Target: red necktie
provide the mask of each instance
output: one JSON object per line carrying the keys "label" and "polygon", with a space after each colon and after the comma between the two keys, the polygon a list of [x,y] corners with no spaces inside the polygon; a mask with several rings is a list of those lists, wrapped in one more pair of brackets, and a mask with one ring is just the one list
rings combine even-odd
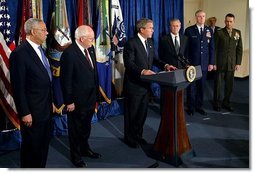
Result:
{"label": "red necktie", "polygon": [[89,58],[89,53],[87,49],[85,49],[85,56],[88,62],[92,69],[93,68],[93,64],[92,66],[90,59]]}

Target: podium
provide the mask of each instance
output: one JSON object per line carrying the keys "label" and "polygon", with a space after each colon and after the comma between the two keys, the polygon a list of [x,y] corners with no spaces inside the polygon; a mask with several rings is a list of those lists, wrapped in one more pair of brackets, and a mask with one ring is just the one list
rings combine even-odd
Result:
{"label": "podium", "polygon": [[[162,115],[158,132],[152,150],[149,154],[149,156],[155,159],[168,163],[177,167],[182,163],[182,158],[195,156],[195,154],[191,146],[187,132],[185,120],[184,107],[184,89],[191,83],[187,81],[186,69],[180,69],[170,72],[163,72],[153,75],[142,76],[141,79],[148,82],[154,82],[159,83],[164,94],[161,101],[162,111]],[[200,79],[202,76],[201,66],[196,66],[196,76],[194,80]]]}

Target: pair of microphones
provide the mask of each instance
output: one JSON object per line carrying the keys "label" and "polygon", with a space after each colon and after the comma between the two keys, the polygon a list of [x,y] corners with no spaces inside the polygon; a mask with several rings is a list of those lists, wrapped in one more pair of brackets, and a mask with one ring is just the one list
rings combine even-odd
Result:
{"label": "pair of microphones", "polygon": [[184,55],[180,53],[179,53],[177,57],[180,62],[182,62],[182,64],[186,67],[190,66],[190,63],[188,59],[184,57]]}

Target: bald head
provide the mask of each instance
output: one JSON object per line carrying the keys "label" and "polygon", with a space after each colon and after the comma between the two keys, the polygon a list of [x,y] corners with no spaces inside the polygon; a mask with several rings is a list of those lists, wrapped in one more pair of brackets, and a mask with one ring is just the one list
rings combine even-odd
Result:
{"label": "bald head", "polygon": [[90,26],[86,25],[82,25],[78,27],[75,31],[75,39],[79,39],[84,36],[86,37],[90,37],[90,36],[94,37],[94,32],[92,28]]}
{"label": "bald head", "polygon": [[90,26],[86,25],[82,25],[78,27],[75,31],[75,38],[78,43],[84,48],[86,49],[92,46],[94,42],[94,32],[92,28]]}

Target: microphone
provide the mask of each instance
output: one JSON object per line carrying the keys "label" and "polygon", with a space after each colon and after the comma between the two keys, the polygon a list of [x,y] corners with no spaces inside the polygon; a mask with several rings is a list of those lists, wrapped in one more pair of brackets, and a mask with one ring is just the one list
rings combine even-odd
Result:
{"label": "microphone", "polygon": [[178,55],[178,58],[186,67],[190,65],[190,61],[189,63],[188,59],[185,58],[184,55],[183,56],[180,52]]}

